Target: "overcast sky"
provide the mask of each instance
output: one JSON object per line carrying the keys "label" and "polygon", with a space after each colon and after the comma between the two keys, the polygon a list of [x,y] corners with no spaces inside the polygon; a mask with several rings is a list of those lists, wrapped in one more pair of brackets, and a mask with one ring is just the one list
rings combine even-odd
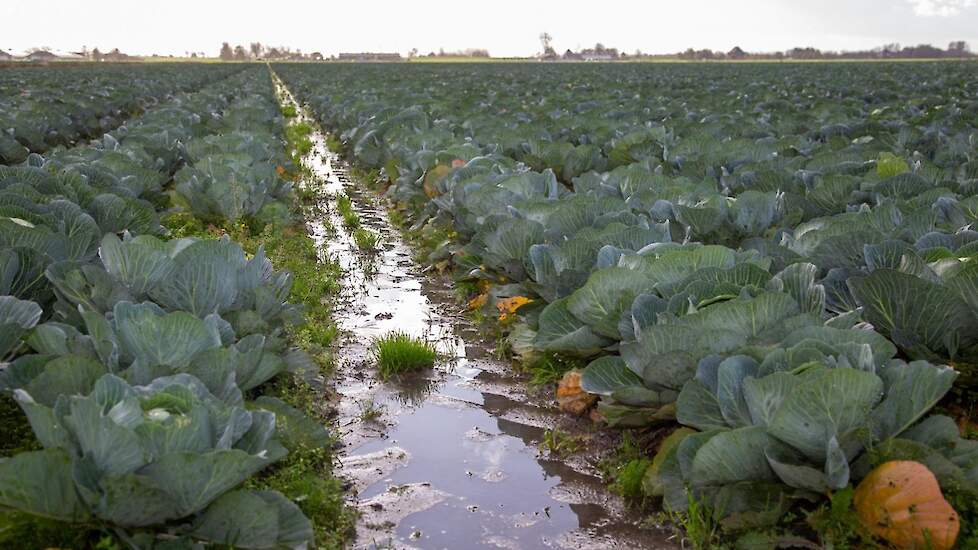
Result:
{"label": "overcast sky", "polygon": [[458,0],[361,0],[279,1],[173,0],[149,3],[141,0],[0,0],[0,48],[17,53],[32,47],[44,46],[63,51],[97,47],[105,51],[115,47],[132,54],[203,52],[215,56],[222,41],[245,44],[253,41],[331,54],[346,51],[408,51],[415,47],[423,53],[440,49],[487,48],[495,56],[525,56],[540,51],[538,36],[545,31],[551,33],[557,50],[590,46],[597,42],[629,52],[669,53],[692,47],[726,51],[737,45],[748,51],[774,51],[802,45],[834,50],[871,48],[886,43],[916,44],[925,42],[944,48],[950,40],[967,40],[978,51],[978,0],[511,0],[472,1]]}

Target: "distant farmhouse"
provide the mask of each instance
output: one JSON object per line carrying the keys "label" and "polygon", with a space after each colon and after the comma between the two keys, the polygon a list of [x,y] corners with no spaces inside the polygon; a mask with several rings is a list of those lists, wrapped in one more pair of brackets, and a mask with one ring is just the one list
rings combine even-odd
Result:
{"label": "distant farmhouse", "polygon": [[340,53],[337,59],[340,61],[365,62],[387,62],[402,61],[403,59],[399,53],[382,53],[361,52],[357,53]]}
{"label": "distant farmhouse", "polygon": [[39,63],[45,63],[55,61],[84,61],[89,58],[86,54],[79,52],[58,52],[45,49],[35,49],[20,59],[27,61]]}
{"label": "distant farmhouse", "polygon": [[9,53],[3,50],[0,50],[0,61],[11,61],[14,57]]}
{"label": "distant farmhouse", "polygon": [[593,48],[586,48],[576,53],[570,49],[566,50],[564,54],[557,59],[556,55],[550,56],[544,56],[543,60],[555,60],[559,59],[565,61],[615,61],[620,59],[621,55],[617,48],[607,48],[599,43]]}
{"label": "distant farmhouse", "polygon": [[42,62],[57,60],[58,56],[50,51],[45,50],[35,50],[26,55],[25,59],[29,61]]}
{"label": "distant farmhouse", "polygon": [[581,51],[580,54],[585,61],[607,61],[618,60],[620,56],[617,48],[605,48],[599,46],[595,48],[588,48]]}

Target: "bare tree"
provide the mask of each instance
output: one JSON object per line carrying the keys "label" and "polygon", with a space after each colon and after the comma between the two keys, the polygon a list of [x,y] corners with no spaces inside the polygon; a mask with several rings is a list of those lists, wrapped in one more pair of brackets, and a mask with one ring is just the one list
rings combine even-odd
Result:
{"label": "bare tree", "polygon": [[952,56],[961,57],[967,56],[970,52],[970,46],[966,41],[960,40],[950,42],[947,49],[948,53]]}
{"label": "bare tree", "polygon": [[556,56],[556,53],[552,46],[552,42],[553,38],[548,32],[542,32],[539,37],[543,50],[542,52],[545,57],[552,56]]}
{"label": "bare tree", "polygon": [[224,42],[220,50],[219,57],[221,60],[228,61],[233,60],[234,56],[234,53],[228,42]]}
{"label": "bare tree", "polygon": [[237,45],[234,49],[234,59],[238,61],[242,61],[246,60],[248,56],[245,50],[242,45]]}

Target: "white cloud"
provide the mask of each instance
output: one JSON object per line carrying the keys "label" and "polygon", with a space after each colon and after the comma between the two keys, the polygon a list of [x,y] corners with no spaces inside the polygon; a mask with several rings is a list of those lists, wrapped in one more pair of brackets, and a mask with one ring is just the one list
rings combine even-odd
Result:
{"label": "white cloud", "polygon": [[958,15],[963,10],[978,5],[978,0],[908,0],[915,14],[926,17],[950,17]]}

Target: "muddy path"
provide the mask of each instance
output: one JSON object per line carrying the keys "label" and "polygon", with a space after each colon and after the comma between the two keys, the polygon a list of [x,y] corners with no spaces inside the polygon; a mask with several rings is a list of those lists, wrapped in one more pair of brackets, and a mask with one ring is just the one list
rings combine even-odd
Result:
{"label": "muddy path", "polygon": [[[559,412],[548,396],[533,395],[508,364],[492,359],[490,344],[462,315],[448,280],[424,274],[376,198],[350,181],[345,163],[328,149],[324,135],[298,104],[300,117],[318,129],[310,136],[315,147],[304,160],[321,194],[323,219],[310,221],[309,230],[323,251],[343,267],[342,289],[333,313],[341,332],[336,357],[337,426],[342,440],[340,475],[351,481],[354,504],[360,513],[355,548],[518,548],[677,548],[668,531],[638,525],[641,518],[629,513],[619,498],[607,491],[597,474],[596,463],[612,444],[586,420],[577,420]],[[395,329],[433,341],[444,358],[433,370],[396,381],[381,382],[370,357],[370,341]],[[363,227],[382,236],[378,252],[370,255],[359,252],[331,198],[343,192],[352,199]],[[571,457],[551,456],[539,448],[547,430],[557,429],[582,437],[584,451]],[[295,101],[276,78],[284,102]]]}

